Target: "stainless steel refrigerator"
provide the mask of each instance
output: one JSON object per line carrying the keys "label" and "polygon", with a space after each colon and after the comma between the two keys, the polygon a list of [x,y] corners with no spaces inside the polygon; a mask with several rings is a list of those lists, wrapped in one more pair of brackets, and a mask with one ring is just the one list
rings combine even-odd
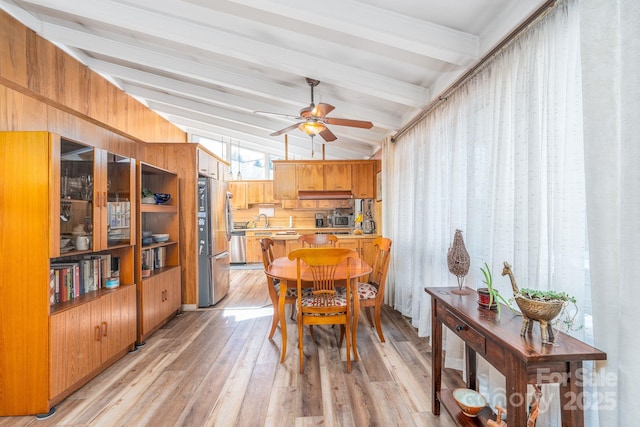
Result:
{"label": "stainless steel refrigerator", "polygon": [[230,266],[229,243],[233,226],[233,220],[231,210],[230,195],[227,191],[227,183],[209,178],[202,177],[198,178],[198,210],[197,214],[198,226],[198,307],[206,307],[216,304],[228,293],[230,280]]}

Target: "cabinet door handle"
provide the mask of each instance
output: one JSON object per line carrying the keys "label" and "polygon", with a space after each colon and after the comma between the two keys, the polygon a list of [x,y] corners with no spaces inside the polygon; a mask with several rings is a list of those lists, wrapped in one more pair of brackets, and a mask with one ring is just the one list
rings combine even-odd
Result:
{"label": "cabinet door handle", "polygon": [[468,326],[466,325],[457,325],[456,327],[456,331],[461,332],[459,331],[467,330],[468,328]]}
{"label": "cabinet door handle", "polygon": [[107,322],[102,322],[103,328],[103,336],[107,337]]}
{"label": "cabinet door handle", "polygon": [[99,342],[101,339],[101,329],[99,325],[95,326],[95,340]]}
{"label": "cabinet door handle", "polygon": [[103,207],[107,207],[107,192],[105,192],[107,191],[103,192]]}

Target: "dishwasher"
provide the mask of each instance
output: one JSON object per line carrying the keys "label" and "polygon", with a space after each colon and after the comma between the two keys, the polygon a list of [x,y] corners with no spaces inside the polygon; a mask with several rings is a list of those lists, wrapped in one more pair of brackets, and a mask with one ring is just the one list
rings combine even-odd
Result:
{"label": "dishwasher", "polygon": [[234,228],[231,234],[231,239],[229,244],[230,260],[230,264],[246,264],[246,235],[245,230],[248,223],[238,223],[234,222]]}

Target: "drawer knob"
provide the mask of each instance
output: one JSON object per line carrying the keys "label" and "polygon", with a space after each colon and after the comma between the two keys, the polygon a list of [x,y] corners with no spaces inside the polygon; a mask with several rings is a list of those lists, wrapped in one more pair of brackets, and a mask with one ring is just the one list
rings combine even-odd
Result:
{"label": "drawer knob", "polygon": [[459,331],[467,330],[468,328],[468,326],[466,325],[457,325],[456,327],[456,331],[461,332]]}

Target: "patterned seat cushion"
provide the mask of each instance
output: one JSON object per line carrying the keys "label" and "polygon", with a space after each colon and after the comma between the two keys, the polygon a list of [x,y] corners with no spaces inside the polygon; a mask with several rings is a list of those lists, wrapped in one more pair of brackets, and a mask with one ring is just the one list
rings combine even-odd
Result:
{"label": "patterned seat cushion", "polygon": [[[297,288],[293,287],[291,287],[287,289],[285,297],[291,297],[296,298],[297,296]],[[303,288],[303,295],[311,295],[311,289],[307,288]],[[279,283],[274,285],[274,287],[278,295],[279,295],[280,289],[280,285]]]}
{"label": "patterned seat cushion", "polygon": [[375,299],[378,292],[378,290],[373,284],[359,282],[358,285],[358,293],[359,297],[361,300],[368,299]]}
{"label": "patterned seat cushion", "polygon": [[[314,307],[318,305],[318,303],[316,299],[310,289],[309,292],[303,292],[304,294],[301,301],[302,306],[310,307]],[[343,289],[337,289],[335,296],[335,306],[346,306],[346,291]]]}

